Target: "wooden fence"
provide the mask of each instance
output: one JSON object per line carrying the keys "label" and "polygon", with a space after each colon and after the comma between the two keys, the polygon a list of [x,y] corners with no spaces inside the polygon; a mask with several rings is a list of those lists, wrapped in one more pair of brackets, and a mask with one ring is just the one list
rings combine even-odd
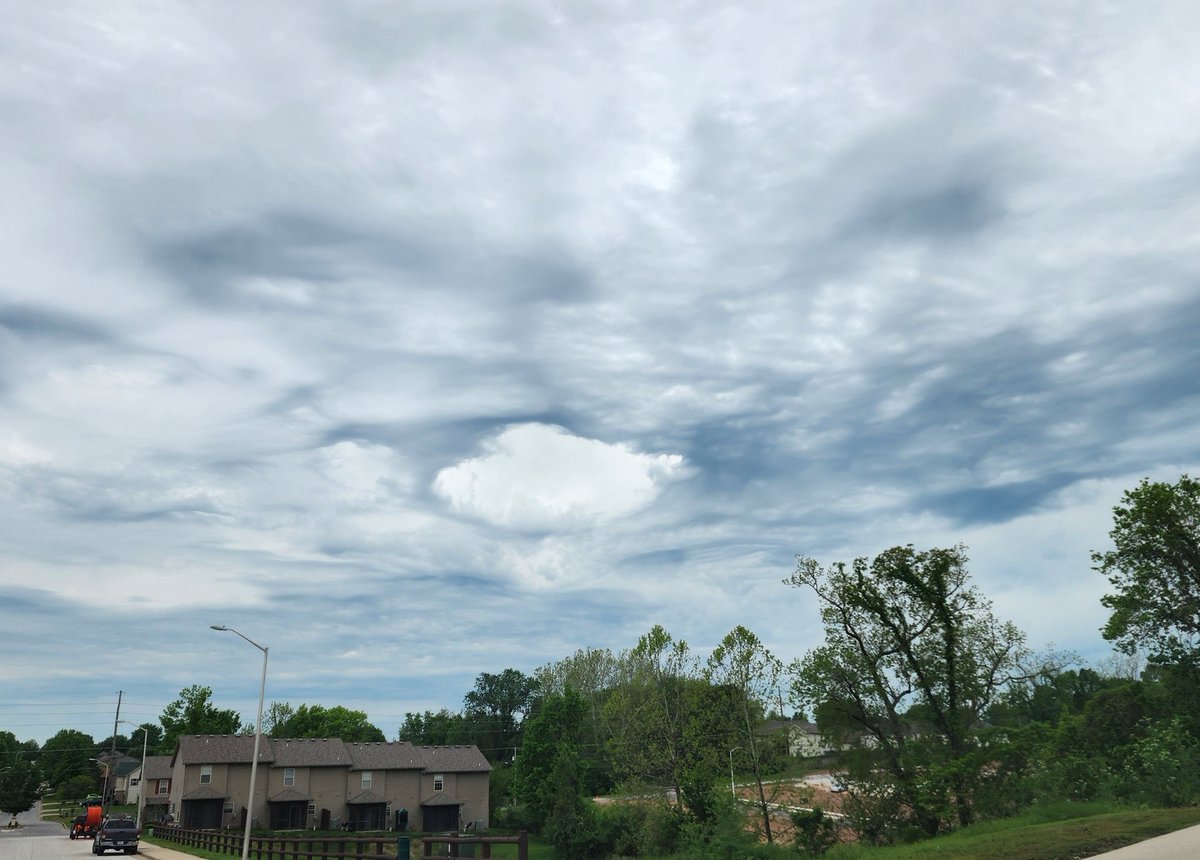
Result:
{"label": "wooden fence", "polygon": [[[497,844],[512,844],[517,846],[517,860],[528,860],[528,843],[526,831],[521,831],[517,836],[451,835],[424,835],[413,839],[405,835],[344,837],[334,836],[251,836],[249,855],[254,860],[372,860],[376,858],[396,858],[400,860],[410,860],[413,840],[421,843],[420,857],[434,857],[434,845],[446,845],[446,853],[438,856],[491,858],[491,846]],[[244,835],[230,831],[195,830],[174,826],[153,826],[150,832],[154,838],[221,854],[240,857]],[[398,850],[409,850],[409,857],[398,857]]]}

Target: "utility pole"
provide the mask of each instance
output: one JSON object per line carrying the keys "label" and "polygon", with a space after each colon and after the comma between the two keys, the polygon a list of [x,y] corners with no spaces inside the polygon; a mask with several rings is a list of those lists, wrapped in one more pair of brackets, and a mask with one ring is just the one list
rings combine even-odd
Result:
{"label": "utility pole", "polygon": [[114,721],[114,725],[111,739],[109,763],[105,770],[105,777],[102,790],[102,807],[107,809],[108,805],[108,791],[109,777],[112,771],[112,763],[115,758],[116,752],[116,739],[120,717],[120,713],[123,691],[118,691],[118,699]]}

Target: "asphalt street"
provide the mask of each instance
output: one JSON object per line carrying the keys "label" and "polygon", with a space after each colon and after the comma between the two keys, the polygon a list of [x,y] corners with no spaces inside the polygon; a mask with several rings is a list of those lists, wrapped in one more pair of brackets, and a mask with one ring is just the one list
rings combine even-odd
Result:
{"label": "asphalt street", "polygon": [[[40,821],[40,804],[35,809],[19,815],[17,819],[21,827],[10,830],[0,828],[0,860],[76,860],[91,856],[91,840],[70,840],[63,825],[56,821]],[[158,846],[142,844],[138,856],[152,860],[195,860],[194,856]],[[109,852],[107,857],[123,857],[126,855]]]}

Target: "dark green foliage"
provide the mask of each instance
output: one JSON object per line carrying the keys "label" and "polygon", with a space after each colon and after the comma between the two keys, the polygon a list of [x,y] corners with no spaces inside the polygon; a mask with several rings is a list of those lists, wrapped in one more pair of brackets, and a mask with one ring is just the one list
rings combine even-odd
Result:
{"label": "dark green foliage", "polygon": [[91,736],[75,730],[65,729],[57,733],[44,744],[38,757],[38,764],[44,778],[52,785],[59,785],[72,777],[83,775],[93,780],[96,770],[95,765],[90,760],[95,754],[95,742]]}
{"label": "dark green foliage", "polygon": [[339,706],[328,707],[303,704],[285,719],[274,725],[270,736],[281,738],[337,738],[349,742],[382,742],[386,740],[384,733],[369,722],[366,713]]}
{"label": "dark green foliage", "polygon": [[[581,698],[569,688],[562,694],[549,696],[542,702],[538,713],[527,721],[521,753],[514,765],[513,792],[518,802],[527,808],[527,819],[535,830],[544,831],[553,810],[582,797],[583,789],[579,766],[580,738],[584,718],[585,706]],[[563,798],[560,793],[568,789],[576,798]]]}
{"label": "dark green foliage", "polygon": [[826,643],[795,664],[795,691],[800,702],[813,705],[824,731],[860,747],[847,761],[847,779],[853,789],[849,810],[866,839],[877,841],[901,840],[914,828],[930,837],[952,826],[966,826],[974,820],[975,798],[990,769],[980,739],[984,715],[1005,688],[1025,675],[1020,665],[1027,655],[1022,632],[992,616],[990,604],[969,584],[963,547],[917,551],[908,546],[889,549],[872,560],[861,558],[823,570],[814,560],[801,558],[789,584],[811,588],[820,600]]}
{"label": "dark green foliage", "polygon": [[42,778],[38,768],[23,755],[17,754],[0,758],[0,811],[9,813],[13,817],[32,808],[41,794],[39,788]]}
{"label": "dark green foliage", "polygon": [[464,714],[482,737],[476,742],[490,762],[510,761],[521,744],[521,725],[531,709],[538,686],[536,680],[515,669],[508,668],[498,674],[482,673],[477,677],[475,688],[464,696]]}
{"label": "dark green foliage", "polygon": [[838,824],[836,820],[824,812],[819,805],[810,810],[795,811],[791,813],[791,819],[795,829],[794,843],[803,853],[813,856],[823,855],[831,847],[839,841]]}
{"label": "dark green foliage", "polygon": [[94,776],[79,775],[70,778],[61,783],[53,786],[53,790],[60,800],[71,803],[80,802],[89,794],[97,790],[96,780]]}
{"label": "dark green foliage", "polygon": [[1143,479],[1136,489],[1125,492],[1121,504],[1114,508],[1114,525],[1110,533],[1115,549],[1092,555],[1097,570],[1107,576],[1115,591],[1101,600],[1112,612],[1102,634],[1127,652],[1149,646],[1152,654],[1169,663],[1200,660],[1200,483],[1184,475],[1174,484]]}
{"label": "dark green foliage", "polygon": [[473,723],[460,713],[453,713],[444,708],[436,712],[407,713],[398,733],[398,739],[418,745],[452,745],[475,744],[478,739]]}
{"label": "dark green foliage", "polygon": [[185,735],[212,734],[236,734],[241,726],[240,714],[232,709],[217,709],[210,701],[212,690],[207,686],[193,685],[181,690],[179,698],[168,705],[159,718],[164,730],[164,735],[158,750],[158,754],[173,754],[179,738]]}

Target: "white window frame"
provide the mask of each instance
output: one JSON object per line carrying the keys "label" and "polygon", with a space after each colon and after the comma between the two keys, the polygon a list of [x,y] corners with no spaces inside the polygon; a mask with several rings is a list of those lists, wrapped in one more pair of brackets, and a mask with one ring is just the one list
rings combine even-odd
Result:
{"label": "white window frame", "polygon": [[433,791],[444,791],[444,774],[438,773],[433,775]]}
{"label": "white window frame", "polygon": [[365,770],[361,772],[360,788],[363,790],[369,790],[372,788],[373,778],[373,771]]}
{"label": "white window frame", "polygon": [[212,783],[213,769],[213,765],[201,765],[200,768],[199,784],[204,785],[209,785]]}
{"label": "white window frame", "polygon": [[157,794],[161,796],[165,796],[169,794],[169,780],[158,780],[157,790]]}
{"label": "white window frame", "polygon": [[223,805],[223,815],[232,815],[234,811],[234,805],[232,800],[226,800]]}
{"label": "white window frame", "polygon": [[283,773],[283,786],[295,786],[295,767],[285,767]]}

